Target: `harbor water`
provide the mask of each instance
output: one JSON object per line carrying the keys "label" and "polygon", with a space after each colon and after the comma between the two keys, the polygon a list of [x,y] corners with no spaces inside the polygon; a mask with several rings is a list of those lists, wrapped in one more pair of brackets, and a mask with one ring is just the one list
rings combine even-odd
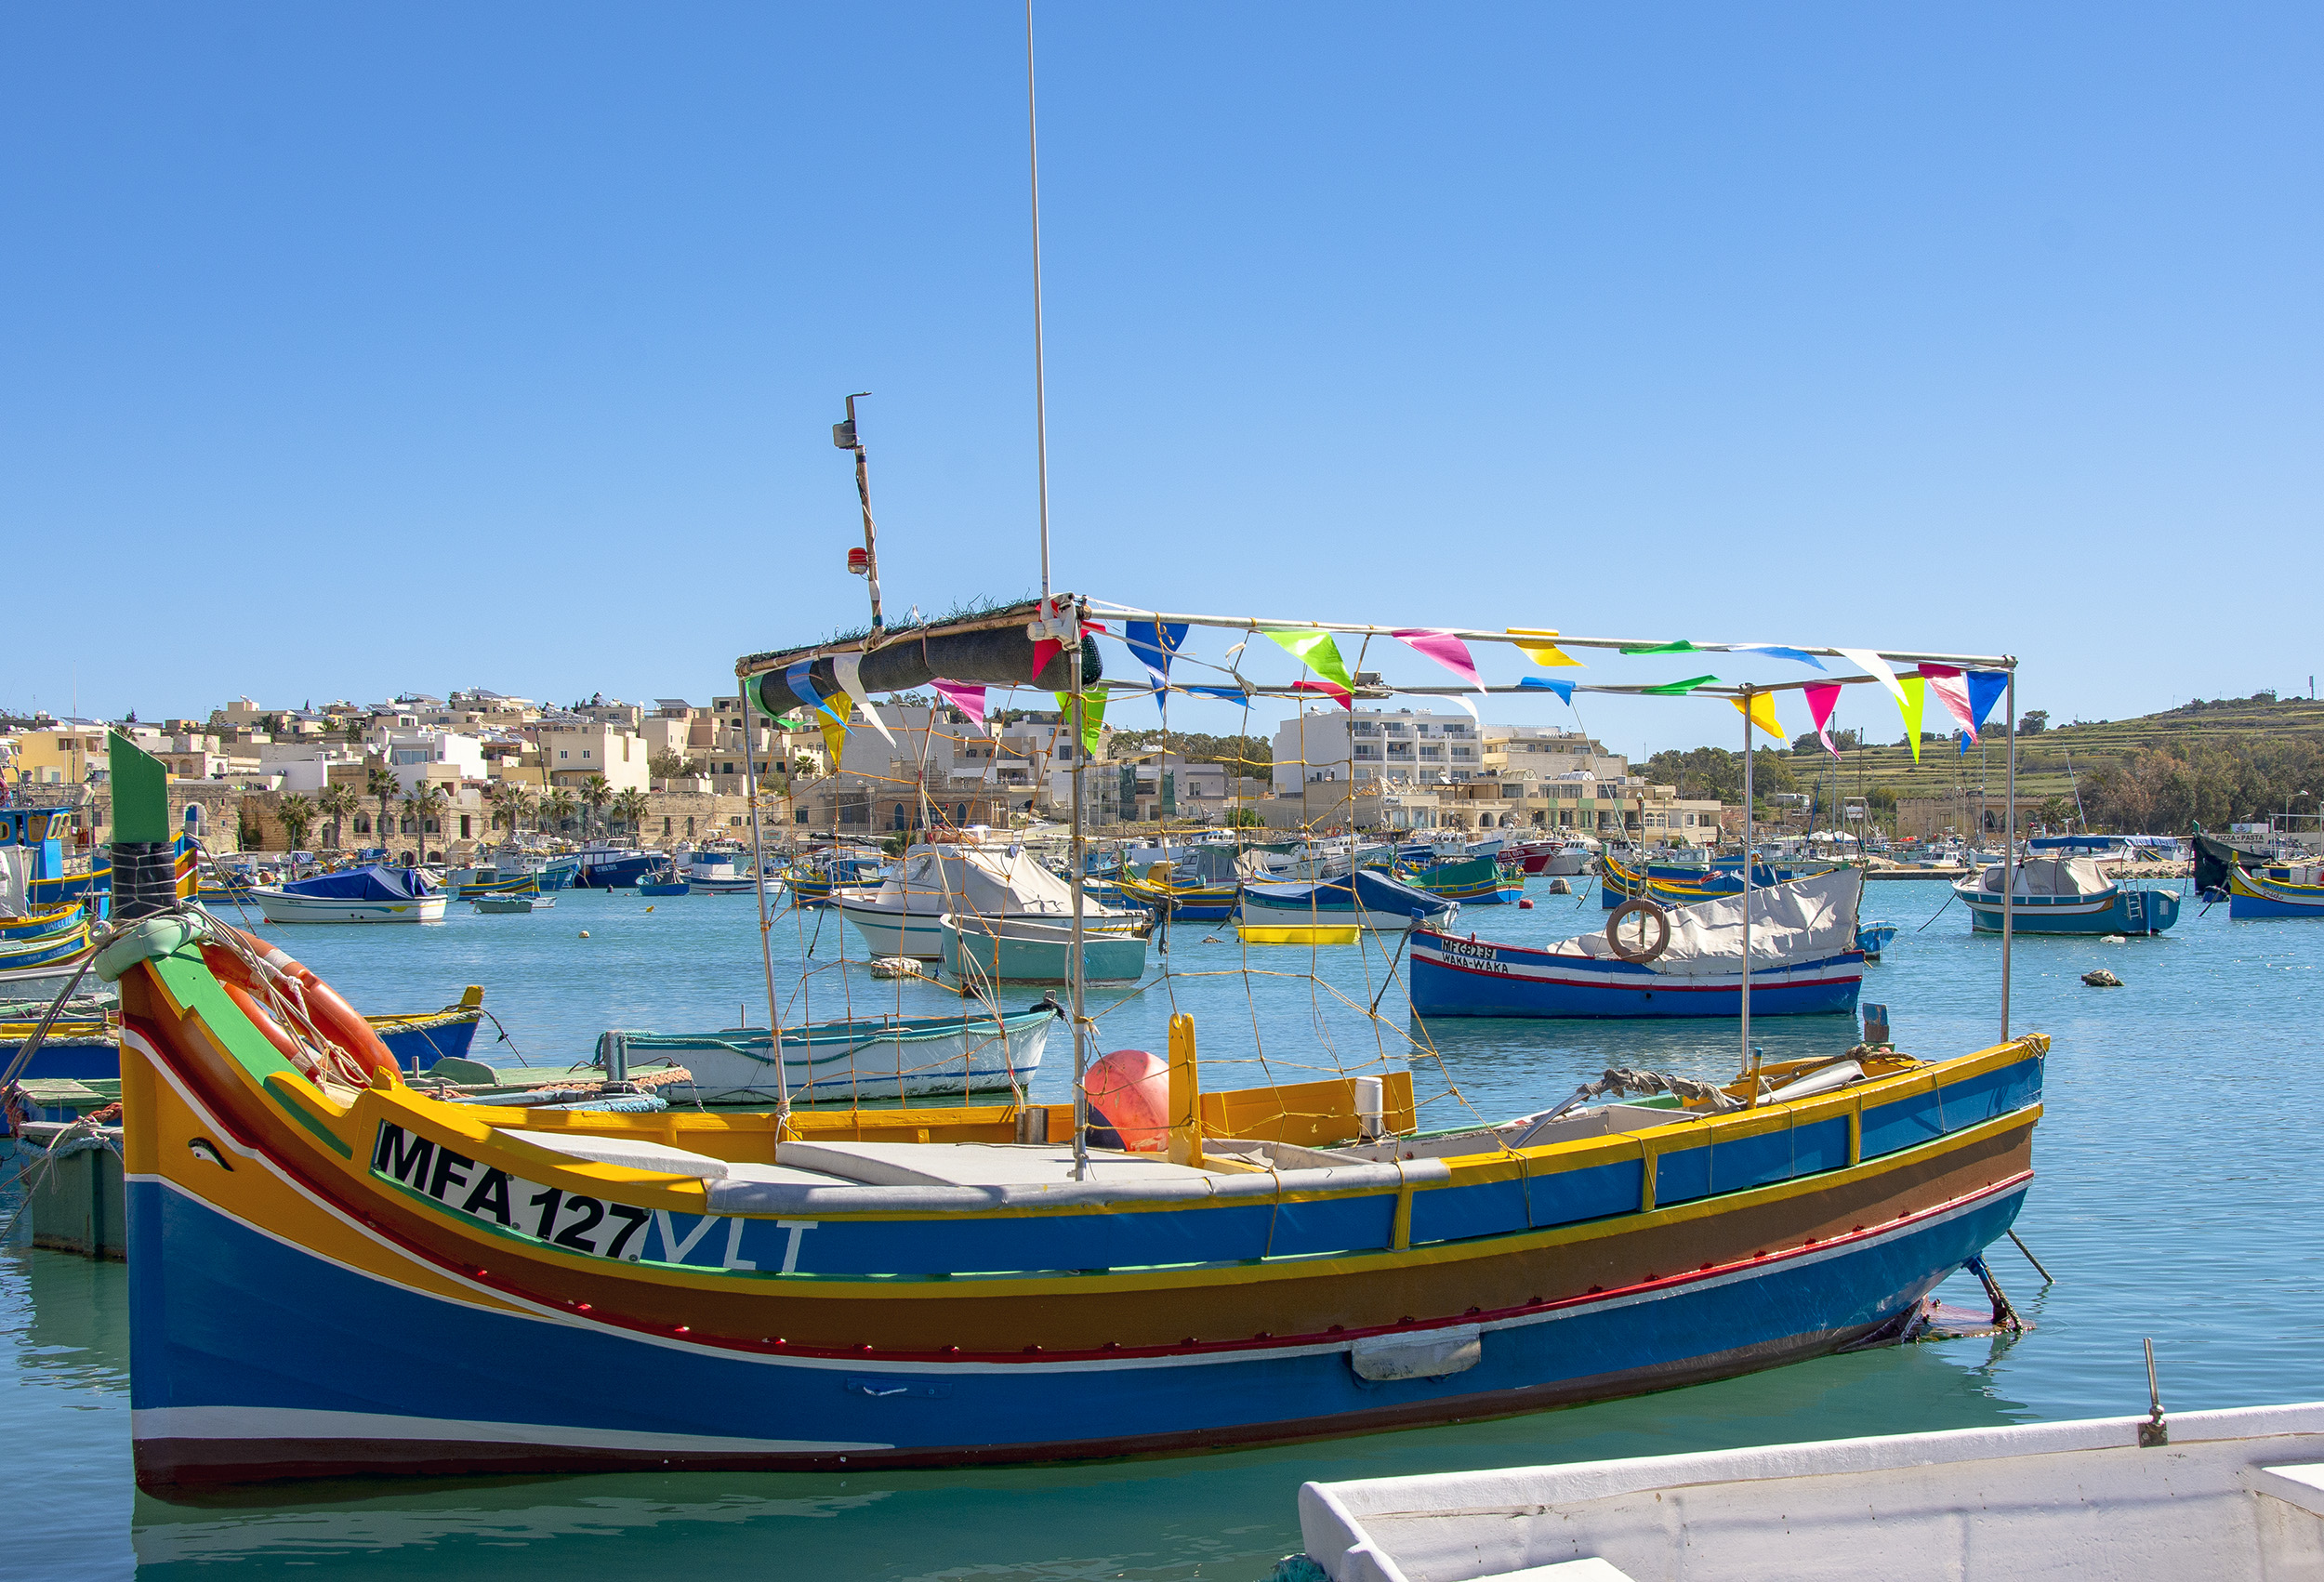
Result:
{"label": "harbor water", "polygon": [[[1954,1339],[1857,1353],[1599,1406],[1255,1451],[1079,1466],[835,1476],[703,1473],[279,1485],[170,1503],[135,1493],[131,1480],[125,1268],[12,1244],[0,1250],[0,1432],[14,1475],[6,1541],[8,1575],[45,1578],[284,1568],[379,1579],[691,1575],[1001,1582],[1208,1578],[1254,1582],[1300,1545],[1294,1498],[1300,1483],[2138,1412],[2147,1405],[2141,1338],[2154,1338],[2165,1406],[2185,1410],[2324,1398],[2317,1315],[2324,1290],[2324,1175],[2305,1134],[2324,1101],[2324,930],[2296,920],[2239,923],[2191,902],[2172,934],[2131,941],[2019,937],[2013,1029],[2053,1036],[2034,1184],[2018,1229],[2058,1283],[2048,1287],[2007,1242],[1992,1250],[1992,1268],[2033,1329],[2016,1338]],[[1429,1128],[1541,1108],[1612,1065],[1727,1078],[1740,1053],[1736,1022],[1408,1022],[1387,946],[1243,949],[1229,926],[1180,924],[1142,985],[1093,986],[1097,1051],[1163,1048],[1173,1009],[1195,1016],[1207,1088],[1251,1086],[1410,1063]],[[461,904],[441,927],[264,929],[367,1011],[430,1010],[480,982],[508,1041],[487,1022],[472,1054],[502,1065],[586,1060],[605,1028],[704,1031],[767,1020],[767,980],[752,899],[566,892],[548,912],[486,917]],[[1886,959],[1868,968],[1864,997],[1888,1005],[1898,1048],[1934,1058],[1985,1048],[1997,1037],[2001,942],[1976,934],[1942,882],[1868,885],[1865,913],[1902,926]],[[836,915],[782,912],[769,936],[782,1021],[958,1009],[957,997],[928,983],[875,980]],[[1555,898],[1533,879],[1534,908],[1471,907],[1460,924],[1490,938],[1534,943],[1604,927],[1596,897]],[[1762,1019],[1752,1034],[1770,1060],[1843,1050],[1858,1035],[1853,1018]],[[1071,1044],[1060,1023],[1033,1091],[1055,1102],[1070,1093]],[[1964,1275],[1943,1293],[1961,1308],[1984,1299]],[[2090,989],[2080,975],[2101,966],[2124,986]],[[1000,1002],[1012,1009],[1041,991],[1009,984]]]}

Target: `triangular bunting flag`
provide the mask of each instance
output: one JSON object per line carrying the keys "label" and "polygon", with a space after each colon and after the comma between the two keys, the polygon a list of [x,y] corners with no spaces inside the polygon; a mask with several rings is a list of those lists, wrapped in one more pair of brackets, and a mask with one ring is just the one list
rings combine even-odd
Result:
{"label": "triangular bunting flag", "polygon": [[811,674],[812,662],[802,661],[792,665],[786,670],[786,683],[794,695],[805,701],[824,719],[839,726],[844,731],[847,719],[813,686]]}
{"label": "triangular bunting flag", "polygon": [[1483,684],[1467,645],[1460,639],[1445,629],[1397,629],[1392,635],[1480,690]]}
{"label": "triangular bunting flag", "polygon": [[[1552,640],[1518,641],[1514,646],[1535,664],[1544,667],[1583,667],[1581,662],[1573,658]],[[1554,639],[1559,633],[1552,629],[1505,628],[1506,634],[1513,638],[1541,639]]]}
{"label": "triangular bunting flag", "polygon": [[1684,680],[1642,688],[1642,693],[1647,695],[1686,695],[1701,686],[1717,682],[1720,679],[1714,675],[1704,675]]}
{"label": "triangular bunting flag", "polygon": [[1670,642],[1625,646],[1619,652],[1626,655],[1644,655],[1701,652],[1690,641],[1682,639]]}
{"label": "triangular bunting flag", "polygon": [[1918,765],[1921,758],[1921,738],[1926,683],[1924,678],[1915,674],[1902,678],[1898,689],[1900,695],[1900,709],[1906,728],[1907,739],[1914,763]]}
{"label": "triangular bunting flag", "polygon": [[1521,679],[1518,684],[1522,688],[1550,690],[1571,706],[1575,683],[1552,679],[1528,677]]}
{"label": "triangular bunting flag", "polygon": [[944,679],[937,679],[931,681],[931,688],[966,715],[981,730],[985,724],[984,707],[987,689],[983,685],[968,683]]}
{"label": "triangular bunting flag", "polygon": [[[1085,757],[1094,757],[1098,749],[1107,696],[1105,691],[1085,692],[1082,695],[1082,717],[1081,745]],[[1070,724],[1072,711],[1072,694],[1059,692],[1056,695],[1063,719]]]}
{"label": "triangular bunting flag", "polygon": [[[1960,670],[1949,666],[1923,664],[1918,667],[1929,690],[1964,729],[1968,739],[1974,740],[1976,729],[1971,707],[1965,678]],[[1966,750],[1965,741],[1961,751]]]}
{"label": "triangular bunting flag", "polygon": [[870,724],[891,746],[896,745],[893,735],[879,716],[860,678],[860,671],[863,656],[860,653],[846,653],[833,656],[834,675],[846,694],[861,706]]}
{"label": "triangular bunting flag", "polygon": [[1800,649],[1772,644],[1744,643],[1724,645],[1725,651],[1756,653],[1800,662],[1821,670],[1826,668],[1820,659]]}
{"label": "triangular bunting flag", "polygon": [[1822,745],[1835,759],[1841,756],[1833,743],[1829,732],[1829,722],[1838,700],[1843,689],[1840,683],[1825,683],[1807,686],[1802,689]]}
{"label": "triangular bunting flag", "polygon": [[1251,695],[1241,688],[1217,685],[1182,685],[1179,690],[1188,694],[1209,697],[1237,703],[1248,708],[1250,705]]}
{"label": "triangular bunting flag", "polygon": [[2003,671],[1974,670],[1967,673],[1966,679],[1972,716],[1976,728],[1981,729],[1995,703],[2000,699],[2009,686],[2009,674]]}
{"label": "triangular bunting flag", "polygon": [[1343,688],[1353,688],[1353,678],[1347,669],[1332,637],[1328,632],[1297,629],[1265,629],[1263,634],[1301,658],[1305,665],[1317,675],[1338,683]]}
{"label": "triangular bunting flag", "polygon": [[1753,692],[1745,696],[1732,697],[1729,701],[1744,714],[1751,726],[1779,742],[1789,740],[1775,711],[1772,692]]}
{"label": "triangular bunting flag", "polygon": [[1170,658],[1182,648],[1189,626],[1186,623],[1165,624],[1149,621],[1126,623],[1122,640],[1150,673],[1158,690],[1168,683]]}
{"label": "triangular bunting flag", "polygon": [[842,761],[847,728],[825,714],[818,714],[817,719],[821,734],[826,748],[828,769],[833,772],[838,772]]}
{"label": "triangular bunting flag", "polygon": [[1841,648],[1834,651],[1859,666],[1882,684],[1902,706],[1905,702],[1904,691],[1892,668],[1875,651]]}
{"label": "triangular bunting flag", "polygon": [[1291,691],[1318,692],[1329,696],[1344,709],[1352,711],[1353,693],[1347,689],[1329,682],[1302,679],[1291,684]]}

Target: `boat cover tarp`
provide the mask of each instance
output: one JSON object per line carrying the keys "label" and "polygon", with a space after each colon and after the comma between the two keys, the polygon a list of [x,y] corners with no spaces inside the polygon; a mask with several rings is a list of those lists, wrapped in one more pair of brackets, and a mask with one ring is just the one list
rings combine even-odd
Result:
{"label": "boat cover tarp", "polygon": [[282,887],[284,893],[325,900],[357,902],[410,900],[434,895],[438,888],[424,872],[376,864],[289,882]]}
{"label": "boat cover tarp", "polygon": [[[931,916],[948,912],[971,916],[993,917],[1031,913],[1072,916],[1072,896],[1069,883],[1040,864],[1024,849],[948,844],[915,846],[907,851],[897,873],[889,877],[870,902],[873,906]],[[1114,912],[1084,895],[1084,914],[1089,916],[1112,916]]]}
{"label": "boat cover tarp", "polygon": [[[1855,948],[1863,874],[1855,867],[1843,867],[1820,875],[1751,890],[1750,962],[1753,971],[1825,958]],[[1744,897],[1742,893],[1666,909],[1671,931],[1668,949],[1648,965],[1655,972],[1676,976],[1726,975],[1740,972],[1743,967]],[[1604,933],[1600,932],[1564,941],[1551,952],[1603,959],[1618,958]]]}
{"label": "boat cover tarp", "polygon": [[1358,869],[1351,875],[1327,882],[1247,885],[1245,890],[1276,909],[1314,906],[1320,911],[1348,911],[1358,903],[1365,911],[1399,916],[1433,916],[1450,909],[1451,902],[1373,870]]}
{"label": "boat cover tarp", "polygon": [[[2116,888],[2115,881],[2107,877],[2095,861],[2085,858],[2058,859],[2030,858],[2019,863],[2014,894],[2027,896],[2074,898],[2102,895]],[[1984,869],[1981,890],[1998,896],[2002,889],[2002,865],[1997,864]]]}

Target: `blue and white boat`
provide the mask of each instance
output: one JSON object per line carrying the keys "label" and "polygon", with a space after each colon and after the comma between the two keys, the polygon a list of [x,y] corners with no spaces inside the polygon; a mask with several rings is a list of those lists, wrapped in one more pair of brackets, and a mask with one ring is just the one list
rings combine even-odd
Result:
{"label": "blue and white boat", "polygon": [[279,924],[439,923],[442,921],[450,895],[420,869],[374,865],[321,875],[278,886],[253,886],[251,895],[269,922]]}
{"label": "blue and white boat", "polygon": [[[1420,1017],[1662,1018],[1740,1016],[1744,981],[1744,902],[1740,894],[1662,911],[1664,932],[1641,959],[1629,959],[1615,943],[1621,920],[1610,921],[1605,933],[1578,936],[1546,948],[1509,945],[1417,928],[1410,942],[1410,1004]],[[1850,868],[1751,891],[1750,1002],[1753,1016],[1853,1012],[1856,1005],[1866,956],[1855,945],[1861,871]]]}
{"label": "blue and white boat", "polygon": [[[2129,886],[2106,876],[2096,862],[2087,858],[2028,858],[2017,863],[2009,905],[2013,932],[2063,934],[2158,934],[2171,928],[2178,919],[2181,897],[2172,890]],[[1974,931],[2000,932],[2002,928],[2004,867],[1995,864],[1985,869],[1976,882],[1956,884],[1955,892],[1970,911]]]}
{"label": "blue and white boat", "polygon": [[570,883],[574,889],[633,889],[642,877],[668,861],[664,853],[596,842],[576,854],[576,870]]}
{"label": "blue and white boat", "polygon": [[1238,911],[1239,921],[1262,924],[1317,923],[1359,923],[1367,929],[1394,932],[1412,929],[1417,922],[1449,925],[1458,917],[1460,903],[1428,892],[1377,870],[1358,869],[1336,879],[1279,884],[1248,884],[1243,887]]}

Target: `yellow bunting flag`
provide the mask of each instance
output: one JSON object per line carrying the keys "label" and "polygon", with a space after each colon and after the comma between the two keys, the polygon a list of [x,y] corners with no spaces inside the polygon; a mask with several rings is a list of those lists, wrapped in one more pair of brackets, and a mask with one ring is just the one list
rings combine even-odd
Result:
{"label": "yellow bunting flag", "polygon": [[838,772],[840,768],[848,727],[833,718],[827,712],[819,711],[816,717],[828,757],[827,767],[830,772]]}
{"label": "yellow bunting flag", "polygon": [[1922,716],[1926,693],[1926,679],[1917,674],[1909,674],[1897,678],[1901,694],[1899,705],[1913,761],[1917,767],[1921,758]]}
{"label": "yellow bunting flag", "polygon": [[[1582,667],[1581,662],[1573,658],[1552,641],[1521,641],[1513,645],[1536,665],[1545,667]],[[1555,638],[1558,634],[1555,630],[1523,628],[1505,628],[1506,634],[1516,638],[1546,639]]]}
{"label": "yellow bunting flag", "polygon": [[[1096,757],[1108,694],[1103,691],[1083,693],[1081,744],[1085,757]],[[1070,724],[1072,714],[1072,694],[1065,692],[1054,693],[1058,701],[1063,721]]]}
{"label": "yellow bunting flag", "polygon": [[1789,739],[1776,713],[1772,692],[1755,692],[1745,697],[1734,697],[1729,700],[1740,712],[1744,712],[1754,728],[1764,732],[1779,744]]}

